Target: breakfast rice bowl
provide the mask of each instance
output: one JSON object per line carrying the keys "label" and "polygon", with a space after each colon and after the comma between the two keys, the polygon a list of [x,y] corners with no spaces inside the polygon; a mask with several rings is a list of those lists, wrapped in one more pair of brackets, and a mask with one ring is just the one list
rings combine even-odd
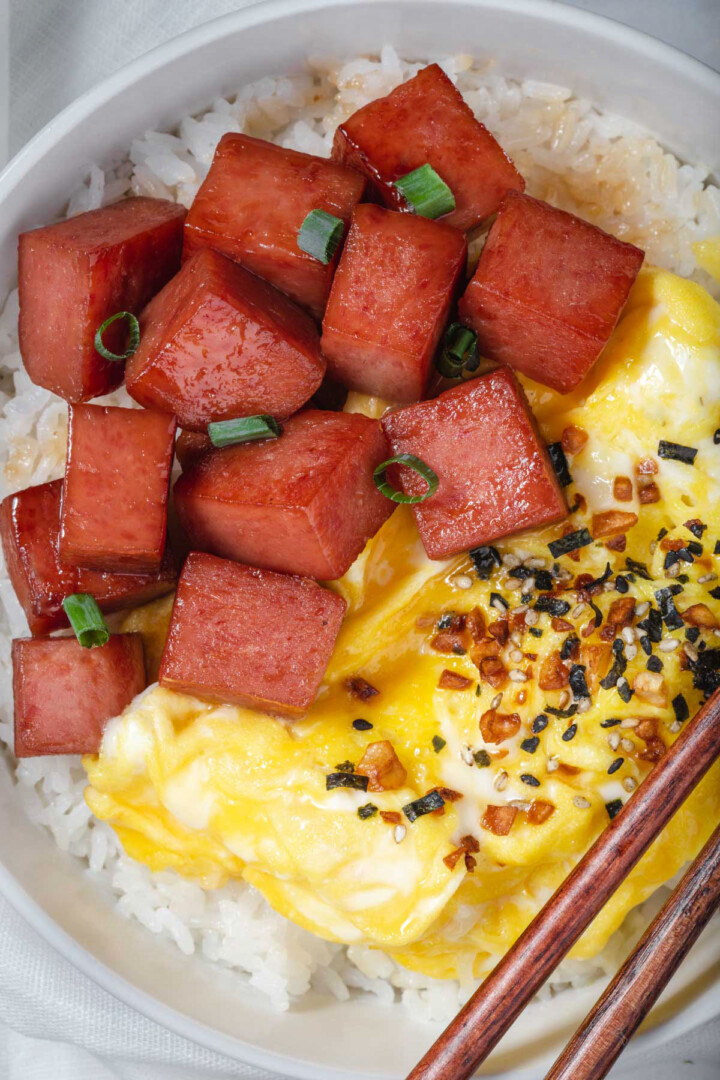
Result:
{"label": "breakfast rice bowl", "polygon": [[[186,954],[196,953],[238,972],[238,977],[266,995],[276,1008],[284,1009],[311,987],[344,1000],[354,991],[369,992],[388,1005],[399,999],[426,1020],[447,1020],[478,984],[474,978],[438,980],[408,969],[378,949],[359,945],[343,946],[323,940],[275,912],[255,888],[238,880],[209,891],[169,870],[154,873],[125,854],[112,827],[94,817],[84,798],[87,776],[78,758],[35,758],[17,764],[18,795],[32,820],[50,831],[59,847],[79,859],[99,886],[115,898],[118,911],[171,941]],[[529,193],[582,217],[646,251],[648,262],[695,280],[716,294],[719,286],[704,268],[704,242],[720,234],[720,192],[701,165],[682,164],[633,123],[601,112],[567,88],[528,80],[518,82],[500,75],[494,65],[458,56],[438,59],[479,119],[491,130],[525,176]],[[328,156],[336,125],[365,103],[384,94],[417,72],[422,64],[405,62],[387,45],[378,59],[357,58],[339,64],[312,60],[306,72],[294,76],[263,78],[230,98],[218,98],[204,115],[183,118],[175,133],[148,132],[134,141],[127,160],[106,171],[93,165],[87,181],[69,200],[68,216],[109,204],[129,194],[171,199],[189,206],[211,163],[216,144],[225,132],[242,132],[311,154]],[[17,292],[8,297],[0,322],[0,454],[2,495],[62,476],[65,458],[67,403],[29,381],[17,347]],[[602,952],[590,960],[566,960],[543,991],[545,995],[594,981],[613,972],[667,894],[666,886],[633,910]],[[3,567],[0,583],[3,617],[0,638],[0,740],[12,746],[11,638],[27,634],[27,623]],[[100,402],[135,406],[123,388]]]}

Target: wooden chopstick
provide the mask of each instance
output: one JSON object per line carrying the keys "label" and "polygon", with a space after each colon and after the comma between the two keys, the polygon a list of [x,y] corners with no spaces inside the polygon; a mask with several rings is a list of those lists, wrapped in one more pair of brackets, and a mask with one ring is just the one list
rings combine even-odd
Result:
{"label": "wooden chopstick", "polygon": [[702,707],[632,795],[620,813],[608,825],[572,872],[415,1068],[408,1075],[407,1080],[466,1080],[481,1064],[644,853],[720,754],[720,689]]}
{"label": "wooden chopstick", "polygon": [[720,825],[714,833],[631,954],[546,1076],[545,1080],[600,1080],[605,1076],[659,996],[720,904]]}

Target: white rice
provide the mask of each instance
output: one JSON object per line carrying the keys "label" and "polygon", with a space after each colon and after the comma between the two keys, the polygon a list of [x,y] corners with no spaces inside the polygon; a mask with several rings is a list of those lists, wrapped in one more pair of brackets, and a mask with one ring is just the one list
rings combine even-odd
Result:
{"label": "white rice", "polygon": [[[86,777],[78,758],[37,758],[17,765],[18,794],[32,820],[49,830],[60,847],[78,858],[87,874],[116,897],[118,911],[177,945],[186,955],[195,952],[238,973],[238,978],[264,993],[277,1009],[285,1009],[311,986],[344,1000],[354,990],[369,992],[388,1005],[398,1000],[411,1007],[416,1018],[443,1020],[453,1014],[475,986],[471,980],[442,982],[405,970],[381,952],[362,947],[343,948],[315,937],[276,914],[254,889],[238,881],[210,893],[170,872],[153,874],[124,854],[111,828],[93,818],[83,799]],[[526,178],[529,192],[573,212],[646,249],[649,261],[717,288],[693,261],[692,243],[720,234],[720,190],[708,184],[705,167],[680,163],[653,138],[625,119],[599,112],[589,100],[575,97],[570,89],[529,80],[520,83],[499,75],[489,63],[475,63],[470,56],[438,58],[479,118],[493,131]],[[227,131],[242,131],[303,151],[327,156],[336,124],[369,100],[385,94],[423,65],[405,62],[387,45],[378,60],[359,58],[340,64],[313,60],[306,73],[280,78],[264,78],[230,98],[218,98],[203,115],[182,119],[175,133],[147,132],[133,142],[127,162],[108,173],[93,165],[86,183],[69,199],[68,216],[105,205],[131,193],[170,198],[189,205],[209,167],[217,141]],[[63,475],[67,419],[66,402],[29,382],[17,346],[17,291],[10,294],[0,319],[0,496]],[[664,889],[631,914],[602,954],[590,962],[565,962],[542,993],[548,995],[613,972],[668,890]],[[27,623],[11,588],[0,554],[0,742],[11,746],[10,638],[28,635]],[[103,400],[115,404],[133,405],[123,388]]]}

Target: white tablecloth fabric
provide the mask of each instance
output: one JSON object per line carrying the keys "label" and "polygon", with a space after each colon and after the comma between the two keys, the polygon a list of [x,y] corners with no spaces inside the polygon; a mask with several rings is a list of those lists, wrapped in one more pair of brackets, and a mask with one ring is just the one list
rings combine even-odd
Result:
{"label": "white tablecloth fabric", "polygon": [[[231,1061],[172,1034],[115,1000],[60,957],[0,898],[0,1080],[209,1080],[216,1077],[239,1077],[248,1080],[271,1080],[271,1075]],[[13,154],[61,108],[120,65],[178,33],[211,18],[247,6],[242,0],[0,0],[0,165],[7,145]],[[668,40],[715,67],[720,66],[720,0],[571,0],[581,7],[614,17]],[[612,1075],[618,1080],[718,1080],[720,1073],[720,1023],[694,1030],[626,1070],[618,1066]],[[10,50],[6,33],[8,6],[11,16]]]}

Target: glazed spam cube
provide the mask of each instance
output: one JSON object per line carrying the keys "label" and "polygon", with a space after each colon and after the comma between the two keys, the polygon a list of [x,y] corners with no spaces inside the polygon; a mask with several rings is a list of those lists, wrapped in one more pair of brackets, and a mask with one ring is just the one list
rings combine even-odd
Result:
{"label": "glazed spam cube", "polygon": [[[122,310],[137,314],[179,269],[185,209],[167,200],[138,197],[19,235],[20,348],[26,370],[33,382],[74,403],[107,393],[122,383],[124,363],[105,359],[95,350],[94,335],[106,318]],[[126,322],[119,319],[104,332],[103,343],[110,352],[123,353],[125,346]]]}
{"label": "glazed spam cube", "polygon": [[387,457],[387,445],[379,423],[362,415],[307,410],[288,420],[279,439],[229,447],[207,454],[179,478],[174,489],[176,510],[194,548],[258,566],[328,580],[341,577],[394,508],[375,488],[372,476],[374,468]]}
{"label": "glazed spam cube", "polygon": [[4,499],[0,508],[0,534],[9,577],[33,635],[41,635],[70,625],[61,604],[64,598],[79,592],[92,595],[103,612],[107,613],[144,604],[171,591],[177,576],[172,550],[167,547],[159,573],[151,574],[117,574],[60,565],[58,553],[62,480],[27,488]]}
{"label": "glazed spam cube", "polygon": [[475,117],[457,89],[437,64],[431,64],[387,95],[361,108],[337,128],[333,148],[333,157],[365,174],[370,180],[374,196],[391,209],[407,210],[408,206],[393,182],[419,167],[429,163],[454,193],[456,208],[442,219],[453,227],[468,231],[496,212],[507,190],[524,190],[524,180],[492,135]]}
{"label": "glazed spam cube", "polygon": [[160,412],[82,404],[70,407],[67,460],[62,500],[59,551],[61,564],[98,570],[134,573],[158,573],[161,567],[166,545],[168,495],[176,426],[176,419]]}
{"label": "glazed spam cube", "polygon": [[18,758],[54,754],[95,754],[99,751],[104,729],[108,721],[119,714],[146,685],[142,638],[140,634],[112,635],[104,646],[88,649],[82,647],[75,637],[20,639],[12,642],[12,654],[15,733],[15,754]]}
{"label": "glazed spam cube", "polygon": [[277,287],[320,318],[325,307],[338,255],[327,265],[298,247],[298,233],[311,210],[321,209],[348,223],[366,183],[360,174],[337,163],[288,149],[244,135],[227,133],[220,139],[211,168],[190,209],[185,227],[184,258],[203,247],[210,247],[221,252]]}
{"label": "glazed spam cube", "polygon": [[476,272],[459,304],[460,317],[478,333],[478,349],[487,356],[507,364],[562,393],[568,393],[585,377],[607,342],[619,318],[644,257],[642,250],[615,238],[583,220],[526,195],[511,194],[506,198],[487,239]]}
{"label": "glazed spam cube", "polygon": [[333,284],[323,323],[322,350],[328,362],[328,374],[352,389],[397,402],[418,401],[426,390],[434,354],[466,266],[467,250],[463,234],[449,226],[417,216],[389,211],[369,203],[357,207]]}
{"label": "glazed spam cube", "polygon": [[344,599],[307,578],[277,573],[225,560],[204,553],[190,552],[180,578],[159,678],[162,686],[211,701],[230,703],[291,717],[303,714],[315,698],[342,622],[346,606]]}
{"label": "glazed spam cube", "polygon": [[213,445],[208,435],[204,433],[186,430],[182,430],[178,435],[175,446],[175,453],[181,469],[185,471],[191,467],[207,453],[213,450]]}
{"label": "glazed spam cube", "polygon": [[320,355],[318,330],[312,318],[282,293],[237,264],[211,249],[202,249],[186,261],[178,275],[152,300],[141,317],[141,344],[126,366],[127,391],[143,406],[175,414],[183,427],[201,432],[209,422],[263,413],[283,420],[298,410],[320,386],[326,366]]}
{"label": "glazed spam cube", "polygon": [[[440,478],[436,494],[413,507],[421,539],[429,558],[441,559],[528,528],[556,522],[568,514],[565,502],[546,451],[518,383],[508,368],[500,368],[442,393],[439,397],[389,413],[381,421],[394,455],[408,452],[428,464]],[[427,490],[425,482],[414,472],[401,466],[397,480],[407,494],[418,495]]]}

